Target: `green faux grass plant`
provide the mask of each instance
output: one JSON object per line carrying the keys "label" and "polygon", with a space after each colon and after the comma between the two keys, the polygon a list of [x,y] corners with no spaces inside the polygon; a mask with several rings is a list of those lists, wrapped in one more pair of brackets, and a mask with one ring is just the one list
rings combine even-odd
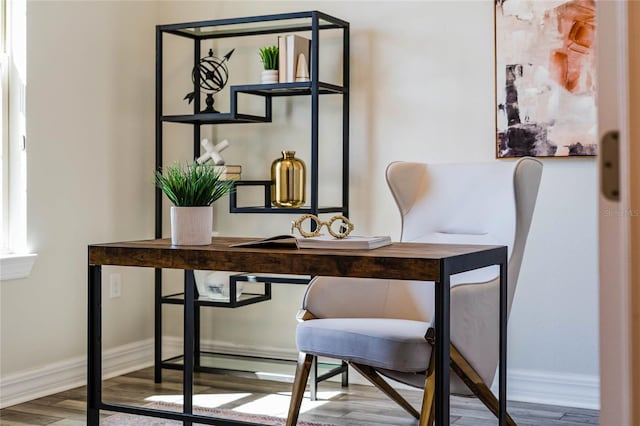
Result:
{"label": "green faux grass plant", "polygon": [[215,166],[208,164],[199,164],[195,163],[183,165],[176,163],[161,170],[156,172],[155,177],[156,184],[175,206],[180,207],[208,206],[233,190],[233,181],[229,180],[221,179],[222,169],[216,169]]}
{"label": "green faux grass plant", "polygon": [[265,70],[278,70],[278,55],[279,51],[278,46],[266,46],[268,47],[263,47],[259,49],[259,54],[261,58]]}

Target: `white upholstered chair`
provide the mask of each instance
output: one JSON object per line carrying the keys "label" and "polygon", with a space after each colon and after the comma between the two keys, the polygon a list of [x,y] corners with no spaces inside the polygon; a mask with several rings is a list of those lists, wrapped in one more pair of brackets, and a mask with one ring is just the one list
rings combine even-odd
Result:
{"label": "white upholstered chair", "polygon": [[[287,423],[292,426],[296,423],[313,356],[343,359],[420,421],[420,426],[432,424],[434,377],[431,345],[425,336],[431,331],[434,308],[434,283],[425,282],[324,277],[316,277],[309,285],[305,295],[296,333],[297,346],[300,352]],[[402,219],[401,241],[412,242],[483,244],[508,245],[508,307],[510,311],[533,213],[543,166],[533,158],[523,158],[516,162],[499,162],[459,164],[429,164],[398,162],[390,164],[387,170],[387,182],[399,208]],[[451,284],[451,366],[454,373],[451,377],[451,392],[458,394],[475,394],[495,414],[498,408],[497,400],[489,389],[498,365],[498,338],[499,268],[495,266],[452,276]],[[425,390],[420,412],[406,402],[379,374]],[[508,416],[508,424],[516,424]]]}

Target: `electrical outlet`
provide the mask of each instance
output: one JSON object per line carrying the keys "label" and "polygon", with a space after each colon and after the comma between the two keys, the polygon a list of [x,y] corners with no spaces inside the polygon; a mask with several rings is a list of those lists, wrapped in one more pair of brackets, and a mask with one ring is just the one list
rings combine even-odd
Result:
{"label": "electrical outlet", "polygon": [[121,286],[122,282],[121,279],[121,275],[118,273],[112,273],[110,276],[110,292],[109,297],[112,298],[117,298],[121,296]]}

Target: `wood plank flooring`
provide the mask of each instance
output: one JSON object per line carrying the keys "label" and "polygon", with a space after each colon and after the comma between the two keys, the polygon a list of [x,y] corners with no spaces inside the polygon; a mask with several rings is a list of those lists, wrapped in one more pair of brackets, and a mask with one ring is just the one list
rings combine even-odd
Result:
{"label": "wood plank flooring", "polygon": [[[369,386],[351,385],[347,388],[341,388],[338,383],[322,383],[320,389],[321,397],[325,391],[331,395],[328,401],[301,414],[300,418],[305,420],[357,426],[398,425],[418,425],[416,421],[374,388]],[[0,425],[7,426],[30,425],[77,426],[85,425],[85,403],[86,391],[84,387],[78,388],[0,410]],[[201,395],[210,395],[214,398],[223,394],[242,393],[241,398],[224,404],[218,408],[232,408],[268,397],[281,399],[285,412],[291,385],[287,383],[210,374],[197,374],[195,380],[195,393]],[[150,396],[176,395],[182,392],[181,371],[163,370],[163,384],[153,384],[152,368],[148,368],[104,381],[103,386],[103,397],[105,401],[118,402],[134,405],[146,405]],[[581,426],[598,424],[598,412],[593,410],[560,407],[546,405],[509,402],[509,410],[519,426]],[[497,425],[496,419],[483,405],[473,398],[452,397],[452,409],[451,424],[458,426],[474,426]],[[420,406],[421,392],[400,390],[402,394],[416,407]],[[103,418],[113,414],[103,413]]]}

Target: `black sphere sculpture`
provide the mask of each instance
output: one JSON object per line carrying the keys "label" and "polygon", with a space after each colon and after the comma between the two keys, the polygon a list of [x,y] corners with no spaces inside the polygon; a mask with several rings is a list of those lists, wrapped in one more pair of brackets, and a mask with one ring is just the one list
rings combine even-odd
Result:
{"label": "black sphere sculpture", "polygon": [[[192,79],[194,87],[199,77],[199,87],[207,94],[206,101],[206,108],[201,112],[206,113],[219,113],[213,106],[214,102],[213,95],[223,89],[227,83],[229,75],[226,63],[228,62],[235,49],[228,52],[223,58],[219,58],[213,55],[213,50],[209,48],[208,56],[201,58],[199,64],[192,70]],[[195,91],[187,94],[184,98],[190,104],[193,100],[195,96]]]}

